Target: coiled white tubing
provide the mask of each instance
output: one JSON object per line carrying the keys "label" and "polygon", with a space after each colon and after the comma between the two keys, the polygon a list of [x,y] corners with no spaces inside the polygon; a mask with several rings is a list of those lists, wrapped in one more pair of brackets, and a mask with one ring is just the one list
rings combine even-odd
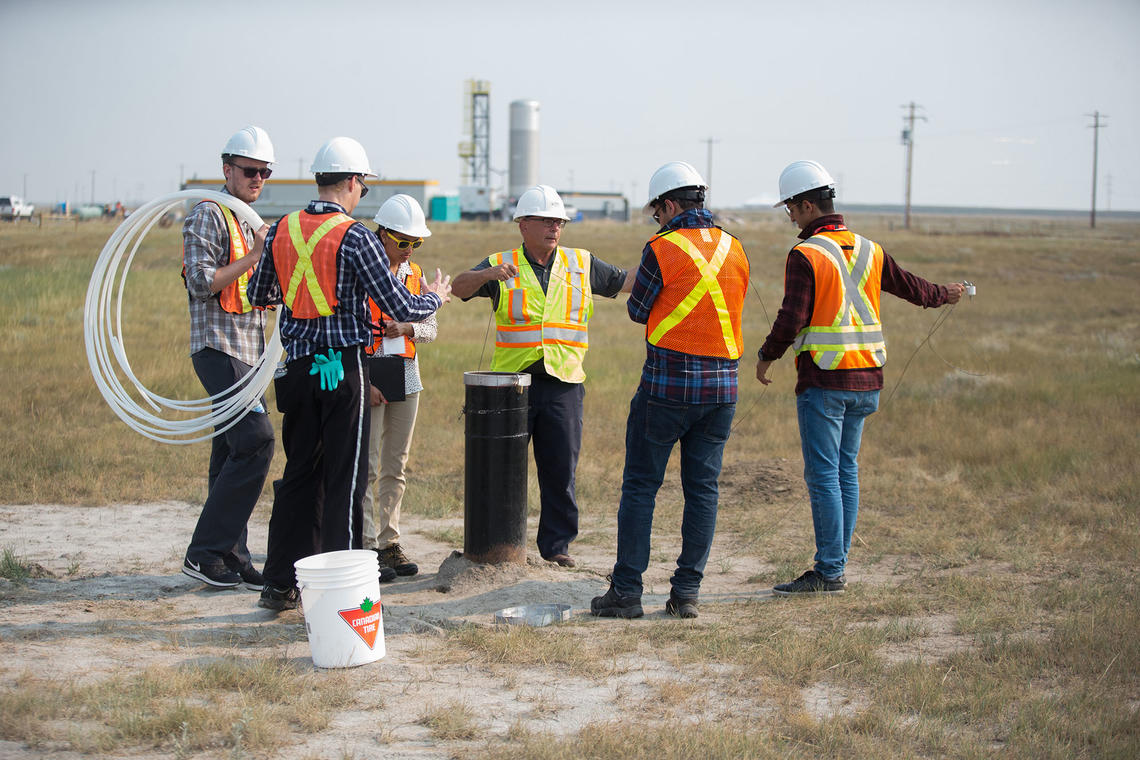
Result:
{"label": "coiled white tubing", "polygon": [[[97,261],[87,289],[84,316],[85,347],[92,374],[99,390],[116,415],[132,429],[146,437],[162,443],[189,444],[207,440],[228,430],[245,414],[257,406],[272,380],[282,349],[276,320],[264,351],[248,373],[227,390],[212,396],[189,401],[162,397],[146,388],[132,371],[122,336],[122,300],[128,271],[143,238],[164,214],[188,201],[209,200],[227,207],[255,230],[263,225],[262,219],[249,205],[231,195],[209,190],[183,190],[152,200],[129,215],[107,241]],[[172,412],[195,415],[184,419],[168,419],[163,415]]]}

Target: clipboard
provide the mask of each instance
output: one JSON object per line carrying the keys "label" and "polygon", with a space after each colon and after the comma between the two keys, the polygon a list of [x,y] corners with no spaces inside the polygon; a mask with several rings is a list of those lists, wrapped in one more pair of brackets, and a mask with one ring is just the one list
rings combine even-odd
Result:
{"label": "clipboard", "polygon": [[405,378],[405,362],[403,356],[374,356],[368,361],[369,369],[370,383],[380,391],[388,402],[404,401],[406,397]]}

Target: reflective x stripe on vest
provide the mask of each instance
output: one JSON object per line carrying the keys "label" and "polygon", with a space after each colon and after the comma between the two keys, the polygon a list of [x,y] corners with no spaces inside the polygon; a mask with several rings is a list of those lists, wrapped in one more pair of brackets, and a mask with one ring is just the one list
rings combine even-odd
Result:
{"label": "reflective x stripe on vest", "polygon": [[[698,228],[670,231],[656,238],[651,244],[662,268],[662,276],[666,286],[679,283],[683,288],[695,280],[690,290],[681,297],[679,293],[671,297],[659,295],[651,311],[647,327],[647,341],[654,345],[691,354],[738,359],[742,354],[740,317],[747,278],[746,260],[735,238],[719,228]],[[662,245],[662,241],[673,245],[685,254],[695,271],[678,282],[677,274],[684,275],[688,264],[666,260],[667,256],[674,254]],[[698,314],[697,307],[707,296],[712,310]],[[695,237],[699,237],[705,251],[712,250],[708,259]]]}
{"label": "reflective x stripe on vest", "polygon": [[294,212],[285,218],[291,250],[284,250],[290,261],[282,261],[275,250],[274,254],[279,282],[285,284],[283,301],[295,318],[303,319],[331,315],[336,305],[336,254],[345,233],[354,220],[343,213],[336,213],[323,220],[306,239],[302,223],[302,214],[309,220],[316,216],[301,212]]}
{"label": "reflective x stripe on vest", "polygon": [[[246,296],[246,289],[249,277],[248,268],[233,282],[219,292],[219,299],[221,307],[227,312],[241,314],[253,310]],[[230,262],[240,259],[249,253],[244,236],[238,223],[231,210],[226,206],[218,204],[226,224],[230,240]]]}
{"label": "reflective x stripe on vest", "polygon": [[542,358],[547,372],[566,382],[583,382],[585,375],[582,366],[588,345],[587,323],[593,311],[592,294],[590,287],[590,253],[585,250],[558,247],[554,254],[546,293],[521,249],[497,253],[489,257],[491,267],[508,261],[518,268],[517,276],[499,283],[499,298],[496,310],[496,348],[492,360],[492,371],[516,372]]}
{"label": "reflective x stripe on vest", "polygon": [[879,312],[879,296],[881,285],[882,251],[874,242],[853,234],[852,257],[848,259],[834,233],[821,233],[811,237],[796,247],[808,258],[815,274],[816,300],[811,323],[800,331],[792,345],[797,354],[809,350],[816,365],[825,370],[878,367],[885,363],[886,352]]}
{"label": "reflective x stripe on vest", "polygon": [[[388,321],[395,321],[390,316],[383,312],[373,299],[369,297],[368,301],[371,315],[374,338],[373,344],[365,349],[367,354],[374,355],[380,353],[384,338],[382,332],[378,332],[378,325]],[[415,295],[421,294],[421,280],[423,273],[419,265],[409,261],[408,263],[412,273],[406,277],[403,284],[408,291]],[[416,354],[416,347],[414,341],[404,335],[403,339],[404,347],[402,352],[397,355],[407,358],[414,358]]]}

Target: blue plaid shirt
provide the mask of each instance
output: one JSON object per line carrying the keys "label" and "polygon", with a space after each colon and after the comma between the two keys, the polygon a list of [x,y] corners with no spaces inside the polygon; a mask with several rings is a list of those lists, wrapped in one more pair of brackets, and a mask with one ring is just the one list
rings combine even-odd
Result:
{"label": "blue plaid shirt", "polygon": [[[336,296],[338,303],[332,315],[310,319],[296,319],[288,307],[284,307],[280,322],[281,339],[289,362],[327,349],[368,345],[373,341],[367,297],[372,297],[385,312],[399,322],[417,322],[434,313],[443,304],[437,295],[429,293],[419,296],[410,293],[390,271],[388,259],[376,235],[358,221],[349,227],[336,254]],[[249,279],[247,297],[251,304],[264,306],[284,302],[273,259],[272,244],[280,219],[269,230],[261,260]],[[310,203],[306,210],[310,214],[346,213],[338,203],[317,200]]]}
{"label": "blue plaid shirt", "polygon": [[[648,395],[688,404],[718,404],[735,403],[737,399],[737,381],[739,360],[693,355],[655,346],[646,341],[647,356],[643,369],[640,386]],[[627,303],[628,314],[633,321],[647,325],[652,307],[663,286],[659,264],[648,242],[643,250],[641,263]],[[705,209],[689,209],[676,216],[658,231],[658,235],[677,229],[714,227],[712,213]]]}

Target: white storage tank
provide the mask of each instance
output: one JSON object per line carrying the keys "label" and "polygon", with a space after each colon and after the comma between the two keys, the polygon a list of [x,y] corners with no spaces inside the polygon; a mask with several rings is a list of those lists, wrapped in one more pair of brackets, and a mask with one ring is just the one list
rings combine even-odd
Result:
{"label": "white storage tank", "polygon": [[515,100],[510,105],[509,166],[509,193],[512,199],[516,199],[529,188],[539,183],[539,102],[534,100]]}

